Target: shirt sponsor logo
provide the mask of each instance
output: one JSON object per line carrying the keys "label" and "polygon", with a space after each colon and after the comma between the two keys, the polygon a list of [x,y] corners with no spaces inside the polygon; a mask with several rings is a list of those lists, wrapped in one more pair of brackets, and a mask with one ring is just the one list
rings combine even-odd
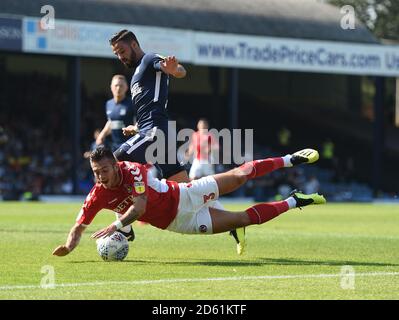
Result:
{"label": "shirt sponsor logo", "polygon": [[112,210],[114,211],[118,213],[119,213],[123,212],[126,208],[131,206],[133,203],[133,197],[131,194],[130,196],[126,198],[114,209]]}

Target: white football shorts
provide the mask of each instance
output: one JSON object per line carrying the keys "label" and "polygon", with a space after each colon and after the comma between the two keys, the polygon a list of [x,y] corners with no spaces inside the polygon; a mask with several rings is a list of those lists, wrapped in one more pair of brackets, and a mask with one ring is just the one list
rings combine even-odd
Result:
{"label": "white football shorts", "polygon": [[190,179],[194,179],[200,177],[202,177],[215,174],[214,167],[214,165],[209,163],[201,163],[200,160],[199,160],[195,158],[190,169],[189,174]]}
{"label": "white football shorts", "polygon": [[208,176],[188,183],[179,183],[180,197],[177,215],[167,228],[167,230],[179,233],[188,234],[212,234],[212,222],[209,210],[209,207],[215,207],[215,200],[217,200],[219,196],[219,192],[217,184],[213,176]]}

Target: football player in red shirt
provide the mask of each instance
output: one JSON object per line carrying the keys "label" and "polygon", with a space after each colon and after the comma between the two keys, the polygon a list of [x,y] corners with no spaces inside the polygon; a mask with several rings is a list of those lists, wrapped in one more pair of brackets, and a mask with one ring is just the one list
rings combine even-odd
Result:
{"label": "football player in red shirt", "polygon": [[201,177],[214,174],[214,166],[212,162],[212,158],[214,154],[218,152],[219,148],[218,143],[209,131],[209,124],[208,119],[202,118],[197,122],[197,127],[198,131],[194,132],[190,140],[191,142],[186,156],[189,160],[193,156],[193,161],[190,170],[189,174],[189,178],[192,180],[201,178]]}
{"label": "football player in red shirt", "polygon": [[234,191],[247,181],[261,176],[283,167],[290,167],[298,164],[315,162],[318,158],[318,152],[309,148],[283,157],[270,158],[248,162],[228,172],[205,177],[188,183],[178,183],[173,181],[161,180],[154,178],[148,169],[148,165],[129,162],[117,162],[112,152],[104,147],[99,147],[90,154],[90,163],[97,182],[87,197],[74,225],[69,233],[66,243],[57,247],[52,254],[58,256],[64,256],[70,253],[79,243],[82,233],[101,209],[109,209],[121,214],[120,218],[109,226],[94,233],[91,238],[98,238],[110,235],[124,226],[128,225],[137,220],[146,222],[158,228],[185,234],[212,234],[225,232],[236,228],[265,223],[291,208],[302,207],[313,204],[323,204],[327,201],[322,195],[316,194],[305,195],[295,190],[286,200],[281,201],[257,204],[242,212],[234,213],[214,208],[210,206],[220,196]]}

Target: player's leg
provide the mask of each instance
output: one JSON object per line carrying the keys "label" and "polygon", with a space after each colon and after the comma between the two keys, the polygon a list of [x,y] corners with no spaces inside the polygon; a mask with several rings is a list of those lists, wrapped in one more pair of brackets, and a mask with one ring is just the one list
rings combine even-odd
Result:
{"label": "player's leg", "polygon": [[325,197],[316,193],[314,194],[306,195],[299,192],[293,192],[290,197],[283,201],[265,203],[261,203],[253,206],[242,212],[231,212],[212,208],[208,208],[212,223],[212,233],[222,233],[230,230],[255,224],[262,224],[293,208],[302,207],[314,204],[325,204],[326,202]]}
{"label": "player's leg", "polygon": [[[187,170],[187,169],[183,163],[179,161],[179,158],[177,154],[176,146],[170,145],[166,142],[165,149],[166,150],[165,157],[166,163],[158,163],[163,178],[172,181],[179,182],[177,183],[183,182],[187,183],[190,182],[189,176]],[[169,160],[172,159],[172,161]],[[167,137],[166,140],[167,142]]]}
{"label": "player's leg", "polygon": [[312,163],[318,160],[319,156],[317,151],[312,149],[305,149],[290,155],[290,154],[283,157],[279,157],[256,160],[245,163],[241,166],[224,173],[213,175],[218,185],[219,191],[219,195],[230,193],[234,191],[244,184],[248,180],[263,176],[275,170],[285,167],[292,167],[292,166],[304,163]]}
{"label": "player's leg", "polygon": [[284,159],[280,157],[281,158],[270,158],[261,160],[257,160],[246,163],[238,167],[223,173],[217,174],[213,176],[217,183],[219,191],[219,195],[227,194],[233,192],[244,184],[249,180],[257,177],[262,176],[285,166]]}
{"label": "player's leg", "polygon": [[262,224],[293,208],[298,207],[300,208],[309,205],[326,203],[325,198],[317,193],[306,195],[296,191],[292,192],[289,198],[283,201],[257,204],[242,212],[231,212],[211,207],[207,205],[209,198],[217,199],[218,194],[216,182],[211,175],[192,182],[188,184],[184,183],[179,183],[180,195],[178,210],[174,220],[169,225],[166,229],[170,231],[186,234],[205,234],[222,233],[234,229],[245,227],[254,224]]}
{"label": "player's leg", "polygon": [[147,162],[145,157],[145,153],[148,146],[153,143],[153,138],[151,135],[143,133],[139,133],[134,136],[121,145],[114,153],[115,158],[119,161],[125,161],[136,162],[146,164]]}
{"label": "player's leg", "polygon": [[167,180],[175,181],[179,183],[180,182],[190,182],[190,180],[186,170],[181,170],[183,171],[180,171],[167,178]]}
{"label": "player's leg", "polygon": [[[291,166],[303,163],[312,163],[318,160],[318,151],[311,149],[304,149],[293,154],[278,158],[270,158],[261,160],[257,160],[246,163],[243,165],[228,172],[220,174],[214,176],[218,184],[220,195],[234,191],[244,184],[248,179],[252,179],[266,174],[283,167],[291,167]],[[245,227],[241,228],[238,228],[229,232],[234,238],[237,245],[237,252],[240,256],[244,252],[246,244],[246,238]]]}

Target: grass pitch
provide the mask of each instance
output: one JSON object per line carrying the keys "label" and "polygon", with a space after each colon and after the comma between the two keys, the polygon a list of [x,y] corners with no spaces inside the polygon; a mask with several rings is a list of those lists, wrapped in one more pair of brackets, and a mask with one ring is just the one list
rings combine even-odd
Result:
{"label": "grass pitch", "polygon": [[[150,226],[135,226],[136,239],[130,246],[129,256],[122,262],[105,262],[97,255],[95,241],[89,238],[92,233],[113,221],[115,215],[106,211],[99,213],[83,237],[79,246],[68,256],[61,258],[50,255],[53,249],[64,242],[80,208],[80,204],[0,203],[0,299],[226,299],[399,299],[399,205],[355,204],[329,204],[292,210],[265,224],[247,227],[247,252],[242,256],[236,255],[234,239],[226,234],[208,236],[198,235],[182,235],[156,229]],[[47,284],[53,268],[56,288],[43,288],[40,284]],[[248,204],[225,206],[233,211],[247,208]]]}

